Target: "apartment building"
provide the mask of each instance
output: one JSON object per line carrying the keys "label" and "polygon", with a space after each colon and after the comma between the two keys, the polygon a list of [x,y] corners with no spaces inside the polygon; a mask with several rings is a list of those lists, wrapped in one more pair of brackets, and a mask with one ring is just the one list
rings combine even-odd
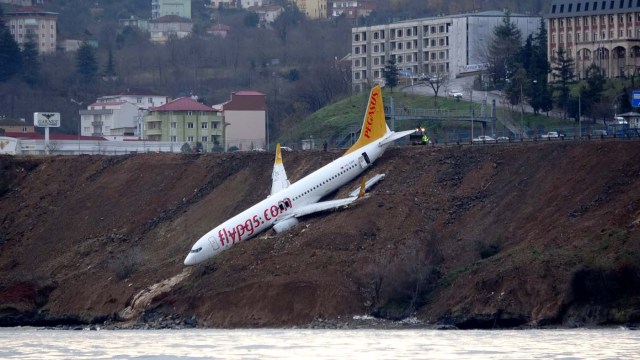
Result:
{"label": "apartment building", "polygon": [[637,74],[640,63],[640,0],[592,0],[588,1],[568,0],[552,0],[549,9],[549,13],[545,15],[548,31],[548,53],[550,62],[560,48],[564,49],[567,55],[575,60],[575,73],[578,78],[585,78],[586,70],[592,64],[596,64],[606,77],[614,77],[632,74]]}
{"label": "apartment building", "polygon": [[81,121],[80,126],[81,136],[99,136],[114,141],[121,141],[127,139],[138,139],[138,107],[130,103],[123,101],[118,101],[104,102],[91,103],[85,110],[79,110]]}
{"label": "apartment building", "polygon": [[149,21],[149,26],[150,40],[154,42],[163,44],[167,42],[171,36],[180,39],[191,35],[193,27],[192,21],[186,18],[180,17],[176,15],[166,15]]}
{"label": "apartment building", "polygon": [[223,104],[215,105],[214,108],[223,112],[226,126],[225,129],[225,142],[227,150],[232,147],[242,150],[249,150],[257,148],[266,148],[267,144],[267,113],[266,98],[264,94],[256,91],[240,91],[231,93],[231,99]]}
{"label": "apartment building", "polygon": [[31,38],[37,43],[39,54],[55,52],[56,48],[57,40],[56,36],[57,20],[58,13],[49,12],[33,7],[22,7],[12,11],[5,13],[5,22],[11,33],[18,44],[22,46]]}
{"label": "apartment building", "polygon": [[296,6],[307,18],[312,19],[316,19],[327,18],[328,12],[327,0],[292,0]]}
{"label": "apartment building", "polygon": [[[501,24],[506,14],[500,11],[483,12],[436,17],[425,18],[373,26],[352,28],[352,82],[354,91],[364,91],[374,84],[383,82],[383,70],[389,59],[394,58],[398,68],[414,74],[437,74],[441,76],[455,77],[463,73],[469,68],[486,62],[486,50],[492,37],[494,28]],[[523,39],[537,31],[540,25],[540,17],[520,14],[510,14],[510,19],[522,33]]]}
{"label": "apartment building", "polygon": [[198,102],[190,97],[182,97],[169,102],[161,106],[151,108],[148,115],[144,115],[145,131],[145,139],[156,141],[168,141],[178,143],[187,143],[195,149],[198,143],[202,144],[202,148],[205,152],[224,147],[223,141],[224,137],[224,119],[221,112],[209,106]]}
{"label": "apartment building", "polygon": [[343,16],[348,19],[355,19],[361,16],[368,16],[376,8],[376,4],[370,1],[354,0],[336,0],[331,3],[330,11],[331,16],[336,17]]}
{"label": "apartment building", "polygon": [[192,15],[191,6],[191,0],[152,0],[152,19],[156,19],[165,16],[169,15],[173,15],[187,19],[191,19]]}

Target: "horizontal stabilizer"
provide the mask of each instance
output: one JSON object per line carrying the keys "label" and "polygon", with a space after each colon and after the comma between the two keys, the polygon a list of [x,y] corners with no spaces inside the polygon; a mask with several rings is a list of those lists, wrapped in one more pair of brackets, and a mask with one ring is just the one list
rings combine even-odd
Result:
{"label": "horizontal stabilizer", "polygon": [[[366,191],[380,181],[385,178],[385,174],[377,174],[368,180],[367,180],[364,186],[364,190]],[[358,188],[353,191],[348,195],[351,197],[357,197],[361,189],[360,185]]]}
{"label": "horizontal stabilizer", "polygon": [[391,134],[391,135],[380,142],[380,146],[385,145],[396,140],[415,132],[415,130],[406,130],[408,131],[395,132]]}

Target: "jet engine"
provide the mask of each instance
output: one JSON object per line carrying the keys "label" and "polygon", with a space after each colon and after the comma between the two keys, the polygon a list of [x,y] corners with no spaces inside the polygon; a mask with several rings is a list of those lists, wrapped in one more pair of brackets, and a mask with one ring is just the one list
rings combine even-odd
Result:
{"label": "jet engine", "polygon": [[277,223],[273,226],[273,229],[277,232],[275,233],[280,233],[288,230],[292,228],[298,224],[299,222],[297,218],[293,217],[287,219]]}

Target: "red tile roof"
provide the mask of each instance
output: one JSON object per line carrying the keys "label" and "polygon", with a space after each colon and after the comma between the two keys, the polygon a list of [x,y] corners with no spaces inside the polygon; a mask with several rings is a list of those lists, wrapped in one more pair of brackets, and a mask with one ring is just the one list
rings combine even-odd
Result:
{"label": "red tile roof", "polygon": [[151,111],[205,111],[214,112],[215,110],[211,107],[198,102],[190,97],[183,97],[179,98],[160,106],[151,108]]}
{"label": "red tile roof", "polygon": [[149,23],[192,23],[192,21],[186,18],[183,18],[179,16],[175,15],[166,15],[149,21]]}

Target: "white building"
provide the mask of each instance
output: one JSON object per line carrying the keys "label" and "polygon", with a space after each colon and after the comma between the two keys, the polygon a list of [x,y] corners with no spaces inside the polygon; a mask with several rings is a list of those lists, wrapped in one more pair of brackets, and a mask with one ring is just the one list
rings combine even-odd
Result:
{"label": "white building", "polygon": [[175,15],[168,15],[149,21],[150,41],[165,44],[171,36],[180,39],[189,36],[192,32],[193,24],[191,20]]}
{"label": "white building", "polygon": [[189,19],[191,19],[192,14],[191,7],[191,0],[152,0],[152,19],[154,19],[169,15],[173,15]]}
{"label": "white building", "polygon": [[[494,28],[502,23],[505,13],[498,11],[483,12],[439,17],[425,18],[368,27],[357,27],[352,29],[352,83],[355,91],[362,91],[375,83],[380,83],[383,78],[383,70],[389,59],[395,58],[397,68],[409,70],[412,74],[435,73],[455,77],[462,73],[470,66],[486,63],[486,50],[491,40]],[[521,31],[523,39],[539,29],[541,17],[536,16],[510,14],[511,20]]]}
{"label": "white building", "polygon": [[241,8],[246,9],[247,9],[250,7],[259,7],[263,5],[263,1],[261,0],[240,0],[240,4]]}
{"label": "white building", "polygon": [[265,5],[263,6],[253,7],[249,7],[248,10],[254,12],[258,15],[260,24],[264,25],[273,23],[280,15],[284,10],[283,6],[273,5]]}
{"label": "white building", "polygon": [[140,135],[138,130],[139,126],[139,110],[136,105],[123,101],[115,102],[97,102],[88,106],[86,110],[80,110],[81,122],[81,136],[101,136],[109,140],[139,139]]}

